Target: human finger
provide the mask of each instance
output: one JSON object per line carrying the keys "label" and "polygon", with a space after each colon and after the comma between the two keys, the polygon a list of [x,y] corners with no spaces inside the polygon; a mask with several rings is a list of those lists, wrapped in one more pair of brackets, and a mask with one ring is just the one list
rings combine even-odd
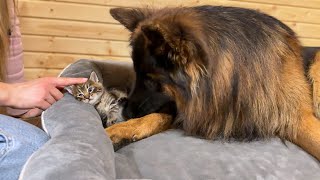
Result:
{"label": "human finger", "polygon": [[35,117],[39,115],[43,112],[43,110],[36,108],[32,109],[31,109],[21,116],[21,118],[28,118]]}
{"label": "human finger", "polygon": [[63,97],[63,93],[58,89],[56,88],[52,88],[49,92],[52,97],[57,101],[61,99]]}
{"label": "human finger", "polygon": [[48,102],[48,103],[52,105],[53,104],[57,101],[56,100],[51,94],[49,95],[44,99]]}
{"label": "human finger", "polygon": [[7,114],[13,117],[22,117],[20,116],[24,114],[30,109],[19,109],[7,107],[5,109]]}
{"label": "human finger", "polygon": [[53,84],[57,87],[62,87],[71,85],[75,84],[79,84],[84,83],[87,81],[87,78],[71,78],[59,77],[61,78],[56,78],[52,79]]}
{"label": "human finger", "polygon": [[41,102],[37,104],[36,108],[38,108],[42,110],[46,110],[47,109],[52,105],[49,103],[45,100],[44,100],[42,101]]}

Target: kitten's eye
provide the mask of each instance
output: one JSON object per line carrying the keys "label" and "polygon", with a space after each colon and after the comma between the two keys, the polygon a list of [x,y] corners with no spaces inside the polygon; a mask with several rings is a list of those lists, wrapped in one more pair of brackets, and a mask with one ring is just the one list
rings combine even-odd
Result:
{"label": "kitten's eye", "polygon": [[81,93],[76,96],[80,98],[84,97],[84,94]]}
{"label": "kitten's eye", "polygon": [[112,100],[111,103],[111,105],[115,105],[117,102],[117,100]]}
{"label": "kitten's eye", "polygon": [[89,87],[88,90],[89,93],[92,93],[94,89],[93,87]]}

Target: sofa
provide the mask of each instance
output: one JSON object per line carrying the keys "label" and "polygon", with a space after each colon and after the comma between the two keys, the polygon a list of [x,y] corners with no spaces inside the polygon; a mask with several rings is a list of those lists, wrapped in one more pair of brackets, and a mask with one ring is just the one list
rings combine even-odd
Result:
{"label": "sofa", "polygon": [[[226,142],[222,140],[207,140],[196,137],[186,136],[182,130],[172,129],[128,145],[115,152],[111,141],[103,129],[99,116],[93,107],[75,100],[71,95],[65,94],[64,98],[56,103],[42,114],[42,127],[52,138],[41,148],[31,156],[23,169],[20,179],[34,180],[40,179],[123,179],[186,180],[190,179],[243,180],[305,180],[320,179],[320,168],[317,160],[292,143],[282,141],[276,137],[266,140],[258,140],[251,142],[240,142],[234,141]],[[59,76],[66,77],[88,77],[92,70],[97,72],[105,87],[115,87],[130,90],[135,78],[131,62],[107,60],[102,61],[90,60],[79,60],[65,68]]]}

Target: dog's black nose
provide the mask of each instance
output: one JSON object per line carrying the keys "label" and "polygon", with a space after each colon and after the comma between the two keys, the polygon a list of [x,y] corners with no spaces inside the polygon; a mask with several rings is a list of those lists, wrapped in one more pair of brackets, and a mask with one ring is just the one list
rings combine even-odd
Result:
{"label": "dog's black nose", "polygon": [[124,97],[120,98],[118,101],[119,105],[124,106],[122,107],[126,107],[128,103],[128,98]]}
{"label": "dog's black nose", "polygon": [[123,118],[127,120],[133,118],[134,116],[134,115],[131,109],[128,105],[128,103],[126,103],[123,109],[122,114],[123,117],[125,117]]}

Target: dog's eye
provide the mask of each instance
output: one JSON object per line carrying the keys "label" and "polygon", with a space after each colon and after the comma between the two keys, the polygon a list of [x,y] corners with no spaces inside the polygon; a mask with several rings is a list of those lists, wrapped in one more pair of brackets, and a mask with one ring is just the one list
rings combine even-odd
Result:
{"label": "dog's eye", "polygon": [[152,80],[146,80],[145,83],[145,85],[148,89],[153,90],[158,90],[158,83]]}
{"label": "dog's eye", "polygon": [[122,97],[118,99],[117,102],[119,105],[124,105],[127,101],[128,99],[126,97]]}

